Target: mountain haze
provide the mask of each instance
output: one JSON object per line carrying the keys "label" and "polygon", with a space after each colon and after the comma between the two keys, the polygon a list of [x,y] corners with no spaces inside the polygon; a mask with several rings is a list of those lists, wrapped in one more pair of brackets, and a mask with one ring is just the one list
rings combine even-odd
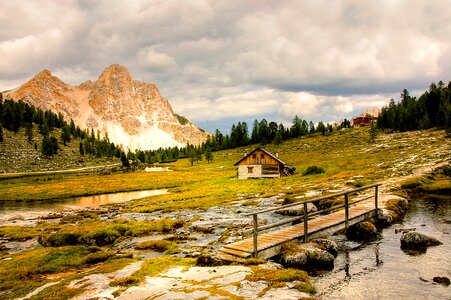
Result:
{"label": "mountain haze", "polygon": [[4,98],[20,99],[44,110],[50,109],[55,112],[61,112],[67,120],[73,119],[75,124],[83,128],[92,128],[108,135],[109,139],[116,144],[120,144],[132,150],[136,149],[149,150],[175,146],[182,147],[189,143],[197,146],[206,140],[209,134],[198,128],[189,121],[176,115],[167,99],[162,97],[157,87],[153,84],[134,80],[126,67],[117,64],[113,64],[104,70],[100,76],[95,82],[87,81],[77,86],[67,84],[51,74],[48,70],[44,70],[20,87],[10,91],[3,92]]}

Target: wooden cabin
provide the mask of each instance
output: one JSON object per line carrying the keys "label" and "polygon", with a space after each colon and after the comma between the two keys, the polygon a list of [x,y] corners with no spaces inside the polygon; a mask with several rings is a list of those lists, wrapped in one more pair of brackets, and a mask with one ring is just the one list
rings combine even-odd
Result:
{"label": "wooden cabin", "polygon": [[278,178],[282,176],[287,176],[294,173],[294,168],[287,167],[283,161],[282,161],[276,156],[265,150],[261,148],[256,148],[233,165],[238,167],[238,179],[259,178]]}

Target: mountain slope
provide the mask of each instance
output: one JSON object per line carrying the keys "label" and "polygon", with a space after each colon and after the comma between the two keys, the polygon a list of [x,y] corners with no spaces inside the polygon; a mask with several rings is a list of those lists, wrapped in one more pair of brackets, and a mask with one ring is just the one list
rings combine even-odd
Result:
{"label": "mountain slope", "polygon": [[73,119],[76,124],[82,128],[92,128],[108,135],[111,141],[133,150],[138,149],[147,150],[177,146],[182,147],[188,143],[196,145],[201,144],[209,135],[189,122],[181,124],[175,115],[168,100],[162,97],[156,86],[152,84],[134,80],[128,70],[121,65],[113,64],[104,70],[98,79],[94,82],[88,81],[76,86],[68,85],[53,75],[47,70],[41,72],[19,88],[3,93],[4,98],[21,99],[44,110],[50,109],[56,112],[61,112],[67,120]]}

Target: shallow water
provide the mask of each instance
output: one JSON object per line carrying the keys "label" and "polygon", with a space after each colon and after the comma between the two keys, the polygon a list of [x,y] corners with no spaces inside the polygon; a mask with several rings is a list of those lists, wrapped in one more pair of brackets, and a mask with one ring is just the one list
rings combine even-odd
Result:
{"label": "shallow water", "polygon": [[165,194],[168,192],[165,188],[160,190],[150,190],[127,192],[89,196],[62,199],[47,201],[21,202],[5,201],[0,201],[0,226],[12,223],[22,223],[19,221],[30,220],[38,218],[53,212],[58,212],[64,210],[75,210],[90,207],[97,207],[101,205],[108,204],[125,202],[130,200]]}
{"label": "shallow water", "polygon": [[[451,279],[451,198],[441,199],[427,199],[413,201],[411,207],[405,216],[402,224],[396,224],[382,231],[382,236],[379,240],[348,251],[341,251],[336,260],[334,270],[317,277],[311,278],[318,291],[319,299],[451,299],[451,286],[449,287],[433,283],[432,279],[436,276],[445,276]],[[416,228],[416,231],[438,238],[444,245],[430,247],[424,252],[406,253],[400,249],[400,233],[396,234],[395,230],[402,228]]]}

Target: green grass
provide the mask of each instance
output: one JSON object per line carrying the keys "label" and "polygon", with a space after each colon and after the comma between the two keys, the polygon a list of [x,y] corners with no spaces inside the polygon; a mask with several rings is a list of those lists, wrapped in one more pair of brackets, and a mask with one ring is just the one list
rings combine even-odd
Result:
{"label": "green grass", "polygon": [[292,269],[272,270],[260,268],[258,267],[251,267],[253,272],[246,276],[246,280],[253,281],[264,281],[269,283],[271,287],[277,287],[284,286],[286,282],[298,281],[302,282],[296,287],[301,291],[311,293],[316,293],[315,289],[309,280],[308,274],[304,271],[296,269]]}
{"label": "green grass", "polygon": [[[95,269],[95,273],[112,272],[119,269],[134,261],[128,257],[116,256],[111,252],[101,252],[91,253],[89,248],[81,246],[74,247],[39,248],[12,255],[7,255],[13,259],[0,261],[0,288],[1,296],[10,299],[23,296],[48,282],[52,282],[57,278],[68,281],[81,276],[89,275],[89,272],[79,273],[97,262],[104,262],[102,265]],[[47,289],[36,299],[56,299],[73,292],[59,288],[53,288]],[[48,293],[58,295],[58,297],[43,297]],[[94,272],[93,268],[90,272]]]}
{"label": "green grass", "polygon": [[[401,175],[412,171],[416,163],[423,163],[429,160],[449,160],[449,154],[445,151],[437,152],[431,151],[431,147],[437,149],[449,146],[451,141],[445,137],[445,131],[432,131],[386,134],[381,134],[376,143],[368,143],[368,135],[367,128],[335,132],[327,136],[316,135],[287,141],[280,146],[269,145],[265,148],[271,152],[278,152],[281,159],[298,170],[296,175],[277,179],[241,180],[236,179],[236,168],[232,165],[241,158],[244,152],[251,150],[253,146],[215,152],[213,163],[208,163],[204,160],[192,166],[186,158],[170,164],[174,172],[157,172],[153,173],[139,172],[120,174],[79,176],[52,180],[43,182],[0,183],[0,193],[3,200],[42,200],[125,191],[169,188],[169,194],[156,197],[150,197],[128,203],[128,209],[135,212],[171,211],[183,209],[204,209],[259,195],[275,195],[285,191],[288,186],[294,193],[302,193],[312,189],[303,185],[308,183],[324,189],[333,184],[344,185],[345,181],[355,176],[363,176],[356,184],[373,183],[393,175]],[[303,176],[300,172],[313,165],[326,171],[322,174]],[[406,157],[406,152],[411,156],[416,156],[416,160],[397,167],[399,160]],[[422,136],[424,141],[416,142],[418,135]]]}
{"label": "green grass", "polygon": [[176,243],[165,240],[150,240],[141,243],[135,246],[135,249],[140,250],[149,250],[147,249],[153,250],[159,252],[165,252],[165,254],[174,254],[180,252]]}

